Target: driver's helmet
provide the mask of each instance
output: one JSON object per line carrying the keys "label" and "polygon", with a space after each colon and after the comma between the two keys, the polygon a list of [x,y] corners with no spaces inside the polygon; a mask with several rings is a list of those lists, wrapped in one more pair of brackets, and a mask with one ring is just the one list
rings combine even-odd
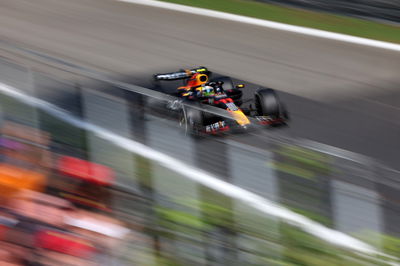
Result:
{"label": "driver's helmet", "polygon": [[213,87],[208,85],[204,85],[203,87],[202,85],[202,96],[205,97],[213,97],[215,94],[214,88]]}

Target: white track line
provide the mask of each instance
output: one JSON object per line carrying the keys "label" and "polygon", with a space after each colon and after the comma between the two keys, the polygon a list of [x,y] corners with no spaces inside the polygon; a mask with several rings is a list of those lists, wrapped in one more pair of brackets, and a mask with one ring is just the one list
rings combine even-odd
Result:
{"label": "white track line", "polygon": [[[97,136],[124,149],[154,161],[167,168],[189,179],[242,202],[256,209],[262,213],[277,217],[293,225],[300,227],[305,231],[319,238],[346,249],[372,256],[370,259],[374,259],[374,256],[378,255],[395,260],[397,259],[379,251],[367,244],[359,240],[341,232],[326,227],[269,200],[244,189],[224,181],[213,175],[191,166],[179,160],[136,141],[121,136],[108,130],[85,121],[72,115],[64,110],[59,108],[52,104],[35,97],[27,95],[13,87],[0,82],[0,93],[42,110],[51,115],[76,127],[84,129],[93,133]],[[390,265],[399,266],[395,262]]]}
{"label": "white track line", "polygon": [[361,45],[396,51],[400,51],[400,45],[392,43],[347,35],[309,28],[305,27],[297,26],[254,18],[217,11],[201,8],[193,7],[177,4],[163,2],[152,0],[116,0],[118,1],[149,6],[182,12],[198,15],[206,16],[221,19],[238,22],[260,26],[280,30],[292,32],[311,36],[340,41]]}

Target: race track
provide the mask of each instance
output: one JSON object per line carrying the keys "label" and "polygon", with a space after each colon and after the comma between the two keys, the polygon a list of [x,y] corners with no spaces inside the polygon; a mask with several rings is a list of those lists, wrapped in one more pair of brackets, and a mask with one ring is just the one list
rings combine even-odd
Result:
{"label": "race track", "polygon": [[[65,58],[83,65],[112,73],[117,77],[133,83],[149,86],[148,80],[149,74],[200,65],[205,65],[216,72],[279,90],[282,100],[286,102],[292,117],[291,127],[272,133],[306,138],[376,158],[395,168],[399,168],[400,134],[400,74],[400,53],[312,37],[216,19],[114,1],[98,0],[72,0],[68,1],[50,0],[3,0],[0,4],[0,38],[58,57]],[[241,141],[256,145],[258,137],[237,136]],[[247,94],[253,93],[249,88]]]}

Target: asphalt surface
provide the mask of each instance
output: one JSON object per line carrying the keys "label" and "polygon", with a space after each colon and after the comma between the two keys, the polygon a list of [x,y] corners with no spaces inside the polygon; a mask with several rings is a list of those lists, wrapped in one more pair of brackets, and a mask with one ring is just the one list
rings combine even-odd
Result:
{"label": "asphalt surface", "polygon": [[[2,0],[0,4],[0,39],[12,42],[90,67],[112,73],[118,78],[141,85],[150,86],[149,79],[151,73],[204,65],[216,72],[279,90],[281,98],[290,109],[292,120],[289,127],[273,133],[310,139],[376,158],[390,166],[399,169],[400,133],[399,125],[400,121],[400,53],[312,37],[265,28],[160,9],[112,1],[96,0],[73,0],[69,1],[47,0]],[[240,140],[258,146],[258,137],[237,136]],[[250,86],[245,93],[251,95],[254,87]]]}

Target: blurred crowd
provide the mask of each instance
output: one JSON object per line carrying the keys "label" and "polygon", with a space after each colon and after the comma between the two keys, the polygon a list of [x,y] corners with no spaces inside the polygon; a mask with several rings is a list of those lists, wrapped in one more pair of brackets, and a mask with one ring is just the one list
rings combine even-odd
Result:
{"label": "blurred crowd", "polygon": [[84,158],[78,158],[55,153],[50,150],[51,136],[47,133],[37,129],[11,122],[4,122],[0,129],[0,145],[1,149],[0,158],[0,265],[111,265],[112,255],[129,231],[124,223],[116,218],[111,207],[112,194],[110,190],[115,178],[113,170],[106,166],[90,162]]}

